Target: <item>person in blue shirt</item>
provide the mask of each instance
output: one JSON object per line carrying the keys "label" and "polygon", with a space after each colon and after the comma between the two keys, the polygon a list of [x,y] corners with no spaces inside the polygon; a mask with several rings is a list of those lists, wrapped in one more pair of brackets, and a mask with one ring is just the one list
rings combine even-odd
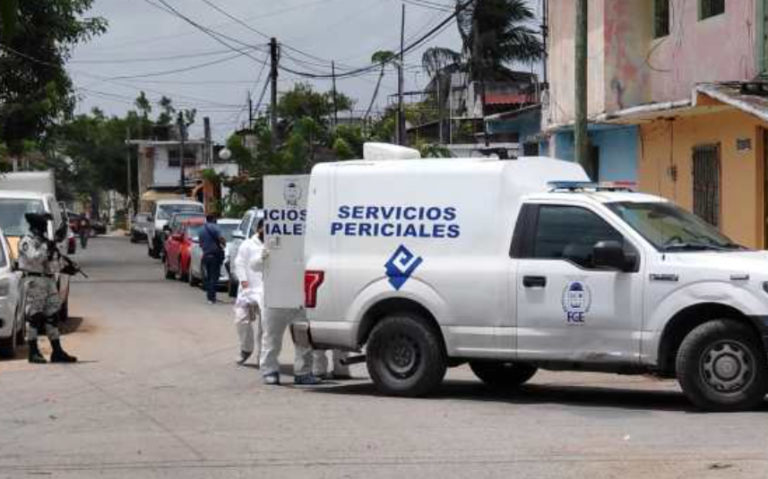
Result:
{"label": "person in blue shirt", "polygon": [[224,258],[224,250],[226,242],[216,224],[216,218],[212,215],[207,215],[205,224],[199,235],[199,241],[203,252],[202,265],[204,270],[205,282],[204,286],[209,304],[216,304],[216,297],[217,287]]}

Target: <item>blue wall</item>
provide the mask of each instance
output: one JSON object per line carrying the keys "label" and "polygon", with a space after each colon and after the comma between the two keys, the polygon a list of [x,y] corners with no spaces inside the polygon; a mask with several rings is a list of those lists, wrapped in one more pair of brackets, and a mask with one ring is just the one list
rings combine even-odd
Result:
{"label": "blue wall", "polygon": [[541,109],[534,109],[520,114],[513,118],[501,120],[490,120],[486,122],[489,134],[508,133],[518,133],[520,138],[520,142],[523,143],[535,138],[537,142],[538,137],[541,132]]}
{"label": "blue wall", "polygon": [[[615,181],[622,180],[637,181],[638,130],[636,126],[622,126],[618,127],[599,125],[590,125],[589,136],[591,144],[599,148],[599,181]],[[554,157],[568,161],[574,161],[574,140],[572,131],[568,130],[554,133]]]}

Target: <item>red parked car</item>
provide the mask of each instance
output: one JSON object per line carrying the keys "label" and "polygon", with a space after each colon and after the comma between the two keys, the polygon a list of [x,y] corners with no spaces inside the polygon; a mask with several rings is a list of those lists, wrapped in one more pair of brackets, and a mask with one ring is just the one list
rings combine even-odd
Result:
{"label": "red parked car", "polygon": [[178,278],[183,281],[187,281],[190,269],[190,252],[194,243],[198,241],[198,237],[206,219],[202,218],[194,218],[182,221],[176,229],[167,238],[164,245],[165,249],[164,270],[166,279],[174,279]]}

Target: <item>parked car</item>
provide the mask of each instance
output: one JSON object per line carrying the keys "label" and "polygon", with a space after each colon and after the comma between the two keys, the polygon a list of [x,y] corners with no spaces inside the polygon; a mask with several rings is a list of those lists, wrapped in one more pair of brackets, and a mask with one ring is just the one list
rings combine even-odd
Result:
{"label": "parked car", "polygon": [[[189,282],[192,287],[202,283],[205,278],[205,273],[202,267],[202,260],[203,254],[202,249],[197,238],[193,238],[193,245],[191,251],[191,261],[189,271]],[[233,239],[233,235],[241,223],[240,219],[218,219],[218,226],[223,236],[227,242],[227,246],[225,249],[225,256],[224,263],[228,265],[230,250],[229,246]],[[223,267],[221,273],[219,280],[219,286],[227,286],[230,281],[230,276],[227,268]]]}
{"label": "parked car", "polygon": [[10,246],[4,235],[0,231],[0,357],[13,357],[16,352],[16,347],[24,343],[25,327],[25,319],[23,315],[24,308],[21,293],[21,273],[16,270],[14,261],[10,253]]}
{"label": "parked car", "polygon": [[150,223],[149,219],[151,215],[148,213],[137,213],[134,217],[131,224],[130,236],[130,240],[133,244],[143,240],[147,240]]}
{"label": "parked car", "polygon": [[230,259],[234,260],[241,244],[244,239],[249,238],[256,233],[256,229],[259,221],[264,218],[264,210],[255,207],[248,210],[240,222],[239,226],[232,232],[232,240],[228,241],[225,258],[224,267],[230,278],[228,292],[231,297],[235,297],[238,291],[239,281],[233,267],[230,263]]}
{"label": "parked car", "polygon": [[172,232],[178,230],[183,222],[187,220],[205,218],[204,213],[192,212],[174,213],[168,223],[164,226],[160,236],[163,246],[160,252],[160,257],[163,261],[166,255],[165,244],[166,241]]}
{"label": "parked car", "polygon": [[106,223],[98,219],[91,219],[91,236],[104,235],[107,231],[107,227]]}
{"label": "parked car", "polygon": [[204,204],[194,201],[180,198],[173,200],[160,200],[155,203],[152,213],[148,219],[150,223],[148,230],[148,253],[150,257],[159,258],[162,256],[164,247],[164,233],[163,229],[168,223],[174,214],[183,212],[188,213],[196,213],[200,215],[204,215]]}
{"label": "parked car", "polygon": [[181,221],[170,233],[165,242],[165,247],[164,270],[166,279],[176,279],[177,277],[183,281],[188,279],[190,260],[190,253],[193,243],[193,238],[197,238],[205,222],[205,218],[193,218]]}

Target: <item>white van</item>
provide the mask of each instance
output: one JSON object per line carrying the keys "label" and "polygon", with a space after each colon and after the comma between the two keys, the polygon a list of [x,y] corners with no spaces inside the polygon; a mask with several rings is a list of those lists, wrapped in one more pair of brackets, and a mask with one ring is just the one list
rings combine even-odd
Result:
{"label": "white van", "polygon": [[664,377],[677,377],[688,399],[704,409],[729,410],[752,408],[762,402],[768,390],[768,253],[740,247],[698,218],[660,197],[586,184],[587,176],[577,164],[544,158],[524,158],[508,161],[482,159],[355,161],[319,164],[312,170],[309,192],[305,244],[305,300],[308,319],[293,326],[295,340],[318,347],[359,351],[365,347],[368,370],[377,387],[387,394],[415,396],[429,393],[440,384],[448,367],[468,362],[475,374],[489,385],[510,387],[531,379],[537,368],[654,374]]}
{"label": "white van", "polygon": [[193,200],[179,198],[175,199],[159,200],[155,202],[151,216],[148,218],[149,226],[147,233],[147,238],[148,256],[156,258],[161,257],[164,247],[164,229],[173,215],[179,213],[200,214],[204,214],[204,204]]}

